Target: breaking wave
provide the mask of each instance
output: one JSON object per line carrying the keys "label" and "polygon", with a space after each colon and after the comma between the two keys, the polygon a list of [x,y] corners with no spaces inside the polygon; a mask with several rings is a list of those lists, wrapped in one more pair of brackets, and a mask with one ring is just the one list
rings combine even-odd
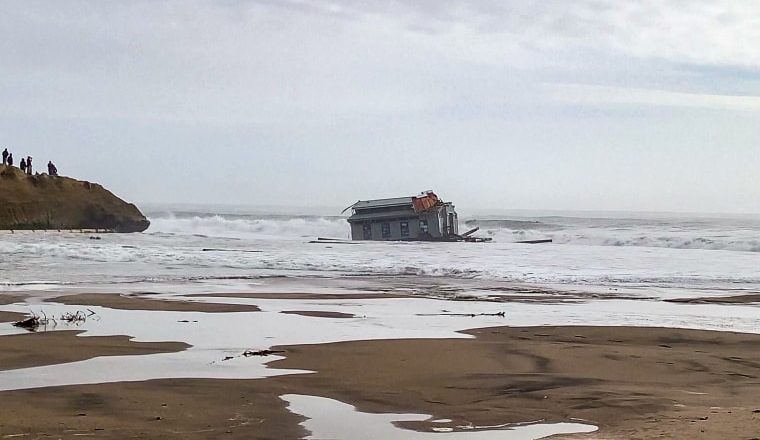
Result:
{"label": "breaking wave", "polygon": [[629,246],[686,249],[722,250],[752,252],[760,252],[760,222],[749,222],[741,224],[717,221],[660,221],[652,222],[604,219],[578,221],[570,218],[565,219],[553,218],[551,222],[504,220],[468,220],[465,224],[468,228],[478,226],[482,229],[477,234],[490,237],[499,242],[514,242],[543,239],[552,239],[554,243],[563,244],[598,246]]}
{"label": "breaking wave", "polygon": [[276,216],[264,216],[260,217],[242,216],[207,215],[181,216],[169,215],[158,217],[150,218],[151,225],[147,232],[159,234],[193,235],[204,237],[239,238],[254,238],[267,239],[328,237],[333,238],[349,238],[349,226],[345,219],[337,217],[328,217],[304,216],[298,217]]}
{"label": "breaking wave", "polygon": [[[90,234],[28,232],[0,235],[0,255],[4,256],[0,276],[0,291],[70,289],[76,286],[120,286],[129,291],[187,285],[202,291],[230,285],[236,289],[259,285],[259,277],[306,277],[421,276],[457,279],[496,280],[518,283],[648,287],[673,287],[758,290],[757,258],[760,253],[760,219],[632,219],[545,217],[502,219],[463,219],[460,232],[479,226],[478,236],[493,237],[493,242],[478,244],[365,242],[360,244],[310,243],[315,237],[349,238],[349,225],[343,217],[310,215],[280,215],[264,213],[175,212],[150,214],[151,228],[144,234],[102,234],[93,241]],[[551,238],[555,244],[519,245],[513,242]]]}
{"label": "breaking wave", "polygon": [[[494,238],[494,242],[505,243],[544,239],[552,239],[554,243],[586,246],[649,247],[683,249],[725,250],[751,252],[760,252],[760,221],[750,220],[742,222],[718,220],[705,220],[597,219],[562,217],[532,219],[467,219],[461,223],[460,232],[476,227],[480,228],[476,235]],[[267,240],[296,239],[302,240],[323,237],[343,239],[350,239],[350,228],[344,217],[269,215],[234,215],[194,213],[180,214],[164,214],[150,218],[151,226],[147,232],[156,235],[166,234],[233,239],[263,239]]]}

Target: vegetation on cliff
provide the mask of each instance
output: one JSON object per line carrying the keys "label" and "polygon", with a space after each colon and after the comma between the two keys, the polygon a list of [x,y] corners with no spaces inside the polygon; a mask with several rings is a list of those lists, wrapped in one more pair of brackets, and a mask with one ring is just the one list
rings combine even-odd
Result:
{"label": "vegetation on cliff", "polygon": [[135,205],[125,202],[98,184],[78,180],[66,177],[50,176],[46,174],[26,175],[18,168],[0,165],[0,229],[103,229],[118,232],[142,232],[149,226],[149,222]]}

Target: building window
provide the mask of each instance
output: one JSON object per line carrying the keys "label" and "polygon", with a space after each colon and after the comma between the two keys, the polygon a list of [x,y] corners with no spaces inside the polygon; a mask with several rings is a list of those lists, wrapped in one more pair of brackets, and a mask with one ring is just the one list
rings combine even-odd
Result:
{"label": "building window", "polygon": [[429,232],[427,220],[420,220],[420,229],[421,233],[427,233]]}
{"label": "building window", "polygon": [[409,226],[408,222],[401,222],[400,225],[400,233],[401,237],[409,237],[410,233],[409,232]]}
{"label": "building window", "polygon": [[381,234],[383,239],[387,239],[390,238],[390,224],[388,223],[382,223],[381,228]]}
{"label": "building window", "polygon": [[369,223],[364,223],[363,226],[363,239],[366,240],[371,240],[372,238],[371,228],[371,224]]}

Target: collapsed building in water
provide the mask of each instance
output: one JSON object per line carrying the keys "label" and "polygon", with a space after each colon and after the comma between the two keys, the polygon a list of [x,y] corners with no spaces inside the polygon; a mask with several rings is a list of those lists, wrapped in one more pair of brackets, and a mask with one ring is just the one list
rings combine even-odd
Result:
{"label": "collapsed building in water", "polygon": [[458,217],[453,203],[443,201],[432,191],[426,191],[416,196],[358,201],[344,210],[352,209],[352,215],[346,220],[350,223],[352,240],[398,240],[421,241],[480,241],[468,236],[475,230],[459,236]]}

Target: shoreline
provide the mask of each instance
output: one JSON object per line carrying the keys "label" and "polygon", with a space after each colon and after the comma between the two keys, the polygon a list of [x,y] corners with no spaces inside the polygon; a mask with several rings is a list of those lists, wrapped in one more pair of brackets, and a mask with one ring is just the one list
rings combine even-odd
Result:
{"label": "shoreline", "polygon": [[[543,326],[526,328],[498,327],[466,331],[473,339],[398,339],[273,347],[283,351],[284,358],[269,363],[271,367],[310,370],[316,373],[257,379],[168,379],[139,382],[78,385],[0,392],[8,410],[0,416],[0,433],[13,434],[25,427],[14,421],[20,413],[35,414],[37,432],[62,434],[55,427],[72,423],[73,414],[100,414],[96,424],[81,416],[76,420],[78,429],[112,429],[102,436],[122,434],[121,418],[113,418],[109,427],[102,409],[116,405],[129,414],[140,413],[147,402],[174,400],[176,408],[151,408],[192,439],[197,423],[184,419],[176,410],[204,414],[212,404],[220,417],[213,432],[231,431],[225,421],[241,411],[242,400],[255,414],[266,408],[281,408],[269,415],[278,438],[300,438],[299,416],[289,413],[277,399],[285,393],[326,397],[353,405],[360,411],[372,413],[422,413],[453,422],[435,426],[494,425],[540,420],[549,423],[583,419],[600,427],[600,433],[574,436],[591,439],[618,433],[684,438],[692,425],[699,424],[699,432],[713,432],[729,438],[750,433],[760,421],[752,406],[760,388],[754,375],[760,363],[760,353],[738,356],[760,343],[760,336],[734,333],[660,328],[613,327],[559,327]],[[128,337],[76,337],[76,331],[0,336],[0,364],[14,368],[57,363],[105,355],[144,354],[151,351],[142,348],[131,350]],[[147,419],[128,422],[151,437],[166,435],[164,423]],[[247,430],[243,424],[230,432],[233,438],[276,438],[264,436],[265,430]],[[405,429],[430,431],[430,422],[403,423]],[[97,404],[71,396],[98,395]],[[136,394],[125,402],[125,389],[133,389]],[[191,400],[185,394],[191,387],[198,396]],[[69,410],[61,411],[64,400]]]}
{"label": "shoreline", "polygon": [[[383,339],[272,346],[279,358],[239,358],[238,363],[267,361],[268,368],[313,371],[255,379],[168,379],[34,388],[0,392],[4,410],[0,415],[0,435],[42,434],[74,439],[75,434],[99,438],[150,437],[208,438],[223,435],[230,438],[293,439],[305,437],[304,417],[289,411],[281,396],[292,394],[323,397],[354,406],[361,413],[430,414],[430,420],[398,423],[400,439],[404,429],[430,433],[433,427],[461,431],[463,426],[489,426],[540,421],[546,423],[582,421],[600,427],[596,433],[556,436],[575,439],[696,438],[752,438],[760,429],[760,406],[755,398],[760,390],[760,334],[658,327],[612,326],[568,326],[546,325],[515,327],[501,325],[459,331],[468,338]],[[270,313],[283,314],[304,323],[327,320],[336,324],[363,319],[340,311],[346,300],[381,300],[386,295],[241,293],[197,296],[252,299],[273,299],[291,307],[263,312],[254,305],[173,300],[147,295],[74,294],[48,300],[64,304],[97,306],[132,312],[160,310],[194,314],[197,319],[230,311],[252,317]],[[89,336],[73,329],[0,336],[0,371],[78,361],[101,356],[135,356],[183,351],[190,347],[184,342],[135,342],[128,336]],[[0,296],[5,303],[21,302],[23,297]],[[311,303],[315,310],[298,306]],[[432,424],[433,419],[451,421]],[[449,316],[438,321],[447,325]]]}
{"label": "shoreline", "polygon": [[174,299],[164,296],[153,298],[147,294],[132,295],[122,294],[111,294],[86,293],[63,295],[46,299],[45,302],[58,303],[68,305],[91,306],[97,306],[114,309],[122,310],[196,312],[217,313],[257,312],[261,309],[254,305],[196,302],[188,301],[184,298]]}

